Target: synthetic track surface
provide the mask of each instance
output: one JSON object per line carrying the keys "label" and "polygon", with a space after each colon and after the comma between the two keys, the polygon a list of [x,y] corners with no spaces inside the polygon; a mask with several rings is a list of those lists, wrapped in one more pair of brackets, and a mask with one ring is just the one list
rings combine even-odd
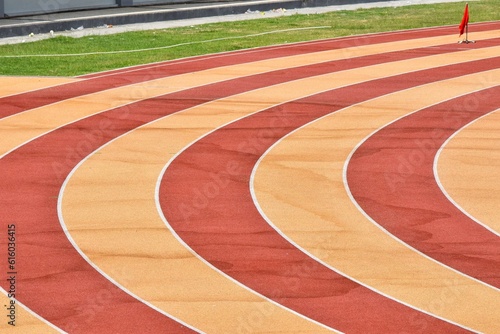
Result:
{"label": "synthetic track surface", "polygon": [[[478,219],[482,210],[451,186],[445,195],[437,174],[446,174],[450,167],[435,162],[440,147],[445,158],[447,145],[459,150],[450,137],[481,116],[486,120],[499,108],[500,22],[473,25],[475,44],[456,44],[456,29],[448,27],[361,36],[240,51],[135,67],[90,75],[65,82],[47,81],[47,89],[42,86],[0,90],[0,168],[2,252],[1,272],[15,277],[15,284],[3,279],[4,305],[8,305],[7,291],[16,289],[16,327],[0,322],[1,331],[90,333],[187,332],[228,333],[272,332],[421,333],[499,332],[500,258],[498,235]],[[481,144],[483,137],[466,142],[486,151],[476,163],[491,173],[499,168],[498,160],[487,158],[495,146]],[[8,226],[15,225],[15,267],[8,268]],[[498,200],[498,183],[482,190]],[[337,161],[330,155],[345,150],[351,154]],[[427,95],[403,98],[407,91],[421,91]],[[480,213],[475,218],[463,210],[468,206]],[[373,126],[373,130],[353,141],[356,137]],[[361,264],[373,255],[369,266]],[[457,194],[461,207],[452,199]]]}

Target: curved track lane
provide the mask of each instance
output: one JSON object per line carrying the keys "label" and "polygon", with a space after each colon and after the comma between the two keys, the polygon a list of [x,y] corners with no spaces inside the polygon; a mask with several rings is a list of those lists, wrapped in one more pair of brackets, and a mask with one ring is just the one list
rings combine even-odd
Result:
{"label": "curved track lane", "polygon": [[[411,45],[419,47],[448,43],[450,39],[455,38],[456,32],[450,27],[376,34],[365,36],[358,36],[336,39],[262,48],[204,56],[133,67],[114,71],[105,72],[94,75],[82,76],[83,81],[16,95],[0,98],[0,119],[18,113],[31,109],[37,108],[80,96],[92,94],[106,90],[145,82],[172,76],[207,70],[215,68],[265,60],[275,58],[332,50],[337,50],[341,57],[350,58],[362,55],[366,47],[372,44],[400,41],[404,44],[409,45],[405,40],[415,39]],[[498,23],[494,22],[474,25],[479,38],[489,38],[490,31],[498,28]],[[146,89],[138,89],[135,94],[145,95]]]}
{"label": "curved track lane", "polygon": [[[275,75],[270,77],[271,81],[267,80],[268,81],[259,80],[255,80],[255,78],[241,79],[238,81],[238,85],[234,85],[234,83],[230,82],[221,85],[225,86],[225,88],[213,89],[214,92],[223,91],[228,94],[232,92],[235,88],[230,87],[239,87],[240,90],[242,86],[246,91],[252,85],[248,84],[245,84],[246,81],[250,82],[259,82],[260,86],[264,82],[268,84],[273,82],[273,78],[278,77],[282,80],[290,79],[290,75],[285,75],[283,74],[278,76]],[[94,226],[90,222],[86,224],[81,221],[78,226],[72,226],[76,223],[74,222],[79,220],[78,217],[81,217],[83,212],[77,212],[73,219],[65,218],[66,225],[69,230],[72,234],[77,244],[82,244],[82,241],[85,245],[84,236],[79,235],[78,231],[82,230],[87,226],[89,227]],[[246,101],[253,101],[262,100],[264,95],[271,96],[274,94],[266,94],[262,91],[258,91],[254,94],[245,97],[245,94],[238,96],[241,102],[233,101],[231,103],[230,99],[227,101],[221,101],[221,107],[230,106],[235,104],[238,105],[242,105]],[[111,210],[107,207],[107,215],[105,212],[101,212],[92,214],[92,217],[107,217],[102,220],[109,224],[110,221],[113,221],[113,216],[115,216],[114,221],[117,217],[120,224],[124,222],[125,218],[118,214],[116,210]],[[178,100],[182,101],[186,100],[186,103],[192,103],[187,100],[187,96],[190,96],[192,100],[197,92],[192,90],[187,92],[186,98],[179,97]],[[157,110],[161,106],[163,110],[158,110],[157,113],[159,115],[162,113],[169,113],[164,108],[163,104],[158,104]],[[314,68],[308,67],[308,75],[315,74]],[[89,201],[79,197],[80,200],[73,200],[74,203],[80,202],[85,203]],[[296,89],[289,89],[288,91],[294,92],[292,91],[298,92],[298,94],[308,94]],[[202,108],[209,109],[217,109],[216,105],[212,107],[205,104]],[[143,110],[144,106],[139,104],[136,109],[138,113]],[[317,91],[318,87],[313,85],[311,88],[311,93]],[[84,246],[84,249],[87,250],[86,253],[91,254],[92,252],[88,246]],[[176,108],[183,109],[180,108],[183,104],[172,106],[172,112]],[[148,103],[149,110],[155,110],[154,105]],[[351,73],[347,72],[343,75],[346,79],[343,80],[348,80],[349,74]],[[255,106],[259,108],[263,107],[263,103],[256,103]],[[107,189],[96,189],[96,193],[101,193]],[[215,119],[221,119],[220,111],[215,117]],[[101,265],[99,266],[105,265],[100,258],[95,261],[98,261]],[[88,237],[93,241],[95,237],[91,237],[93,236],[87,232]],[[364,59],[359,62],[358,66],[366,63]],[[187,123],[196,124],[195,120],[192,119]],[[341,63],[334,69],[342,69]],[[392,59],[399,59],[398,55],[394,55]],[[172,125],[167,125],[162,127],[168,128],[173,126]],[[120,127],[119,123],[115,122],[115,126]],[[295,74],[295,77],[301,77],[302,75]],[[86,211],[88,213],[88,207],[83,207]],[[114,191],[112,196],[116,196],[116,191]],[[325,71],[325,67],[321,67],[317,70],[324,69]],[[379,72],[384,73],[383,69],[380,69]],[[110,197],[107,201],[114,201]],[[103,257],[100,252],[98,258]],[[111,170],[116,170],[115,167],[111,167]],[[314,63],[314,57],[310,60]],[[190,105],[186,104],[184,108],[186,108]],[[175,312],[175,310],[169,310],[169,312]],[[167,120],[176,119],[171,117]],[[182,124],[186,124],[186,121],[182,122],[181,120]],[[107,157],[103,158],[109,162]],[[101,231],[100,229],[96,229],[97,232]],[[195,103],[199,99],[194,99]],[[272,98],[270,101],[271,102],[275,101]],[[117,115],[121,111],[117,110]],[[175,136],[178,137],[179,136],[176,132]],[[158,127],[155,123],[154,128]],[[136,212],[133,216],[137,217]],[[173,99],[173,96],[170,96],[170,99]],[[231,114],[228,114],[229,117],[232,117]],[[119,250],[118,252],[123,252],[123,250]],[[97,256],[91,256],[93,259]],[[326,70],[330,70],[327,66]],[[80,193],[84,194],[87,192],[82,192]],[[169,151],[173,150],[170,147]],[[297,85],[302,83],[300,81]],[[205,91],[205,89],[201,90],[199,91]],[[124,183],[123,182],[116,182],[118,183]],[[426,55],[426,52],[422,53]],[[403,57],[407,57],[405,54]],[[332,85],[328,83],[328,86]],[[113,157],[111,160],[115,160]],[[84,198],[87,195],[83,195]],[[122,210],[119,207],[118,210]],[[129,256],[133,256],[130,253]],[[116,270],[112,271],[116,273]],[[191,107],[191,112],[193,109]],[[164,135],[170,137],[172,136]],[[125,175],[130,175],[129,173]],[[119,219],[118,217],[123,217]],[[352,66],[357,63],[354,63]],[[184,115],[185,113],[181,114]],[[139,115],[136,116],[139,117]],[[130,273],[130,271],[127,272]]]}
{"label": "curved track lane", "polygon": [[[16,223],[17,247],[16,265],[17,271],[22,274],[16,282],[17,298],[35,312],[61,329],[74,333],[87,333],[91,331],[107,332],[136,333],[145,329],[155,331],[193,332],[128,295],[91,267],[70,244],[59,222],[57,211],[58,193],[64,180],[63,174],[70,172],[70,166],[64,163],[66,155],[58,146],[62,141],[69,147],[75,147],[86,140],[85,134],[77,129],[79,136],[74,133],[68,138],[65,131],[58,131],[40,138],[4,157],[0,162],[2,173],[12,177],[2,179],[0,187],[4,190],[0,196],[3,206],[0,213],[2,222]],[[30,157],[30,164],[23,163],[25,157]],[[59,163],[61,167],[54,169],[54,163]]]}
{"label": "curved track lane", "polygon": [[[45,89],[52,86],[57,86],[78,81],[78,79],[70,78],[63,78],[41,77],[0,77],[2,84],[0,88],[0,100],[9,96],[20,94],[28,94],[31,92],[38,90]],[[4,107],[2,105],[2,110]]]}
{"label": "curved track lane", "polygon": [[[170,114],[199,107],[199,116],[179,118],[178,128],[193,138],[175,150],[182,151],[184,146],[220,126],[256,111],[263,110],[284,102],[336,88],[349,90],[341,87],[380,77],[412,71],[424,71],[426,66],[418,65],[430,61],[435,66],[453,68],[453,64],[468,61],[479,69],[488,62],[479,59],[488,57],[489,45],[495,45],[495,40],[485,41],[498,36],[498,23],[477,25],[478,33],[484,40],[474,53],[463,45],[443,46],[449,38],[450,28],[439,28],[289,45],[194,58],[115,71],[82,77],[81,81],[0,98],[2,135],[9,134],[2,144],[0,167],[2,175],[10,175],[0,181],[2,208],[0,215],[2,224],[15,222],[19,233],[17,265],[23,274],[18,283],[20,301],[55,325],[69,332],[135,332],[146,330],[177,332],[190,331],[173,313],[189,315],[188,311],[182,311],[182,304],[168,305],[171,294],[165,299],[163,307],[153,306],[153,302],[123,290],[119,282],[92,262],[111,257],[91,247],[83,254],[75,237],[66,230],[63,201],[70,174],[82,159],[100,147],[138,127],[147,129],[151,122]],[[333,278],[334,286],[326,287],[325,281],[308,291],[327,292],[318,299],[343,300],[348,306],[357,304],[338,296],[341,289],[354,287],[355,294],[370,295],[370,302],[391,306],[376,311],[396,318],[391,310],[408,312],[406,317],[389,324],[366,311],[366,319],[373,319],[383,330],[390,328],[396,330],[406,323],[424,323],[446,331],[463,331],[460,327],[414,310],[378,295],[335,273],[296,249],[293,244],[287,244],[286,249],[326,277]],[[225,284],[249,302],[248,310],[257,309],[259,320],[266,311],[268,325],[251,326],[252,318],[242,319],[245,308],[234,307],[235,312],[229,317],[237,330],[281,328],[280,323],[293,326],[293,322],[302,324],[300,331],[316,332],[325,328],[275,305],[229,280]],[[258,88],[245,99],[229,98],[220,101],[225,113],[214,113],[213,124],[207,127],[204,108],[206,102]],[[171,238],[177,253],[199,266],[203,263],[181,248],[187,246]],[[214,280],[224,281],[228,278],[220,273],[229,270],[221,253],[221,261],[216,260]],[[282,86],[286,94],[278,93],[270,98],[262,95],[267,85],[282,85],[286,80],[291,82]],[[341,316],[313,310],[320,322],[332,327],[347,321],[340,319],[330,323],[321,320]],[[255,139],[248,137],[250,145],[237,148],[247,153],[253,153]],[[290,283],[308,281],[300,273],[292,272]],[[99,233],[99,224],[87,231],[85,227],[71,231],[81,236],[95,229]],[[276,233],[263,240],[285,240]],[[291,296],[292,309],[299,305],[297,296]],[[385,88],[373,87],[371,94],[380,94]],[[274,299],[285,300],[279,290],[275,290]],[[351,329],[363,328],[363,324],[350,322]],[[154,286],[145,287],[154,293],[148,298],[155,299]],[[298,123],[306,121],[307,114],[298,117]],[[130,211],[128,218],[134,223],[136,215]],[[311,311],[305,310],[300,313],[309,318]],[[381,47],[386,48],[383,55],[377,55]],[[187,233],[181,229],[172,231],[176,234]],[[198,315],[204,314],[201,302]],[[116,276],[126,274],[129,266]],[[34,267],[33,257],[40,259]],[[148,194],[150,203],[154,202],[153,196]],[[210,332],[223,329],[208,328]],[[335,286],[344,286],[336,292]],[[159,130],[160,138],[166,134]],[[230,310],[232,305],[222,306]],[[24,163],[29,156],[30,164]],[[164,268],[173,266],[170,262]]]}
{"label": "curved track lane", "polygon": [[[16,321],[13,322],[14,326],[8,324],[9,321],[12,321],[10,317],[6,317],[6,322],[1,324],[0,328],[4,331],[15,334],[35,334],[44,333],[51,334],[60,333],[60,330],[43,319],[29,311],[23,304],[17,302],[15,311],[16,315]],[[11,300],[12,300],[2,288],[2,293],[0,296],[0,303],[5,307],[9,307]],[[18,321],[17,319],[22,319],[22,321]],[[8,331],[4,329],[8,327]],[[10,312],[9,310],[6,315]]]}
{"label": "curved track lane", "polygon": [[[497,317],[492,310],[496,309],[500,300],[498,292],[448,271],[438,265],[430,263],[373,227],[372,223],[360,214],[343,188],[343,166],[351,151],[361,140],[379,127],[426,104],[432,104],[457,95],[484,88],[484,79],[499,74],[493,73],[478,74],[473,77],[457,78],[456,83],[452,80],[396,93],[344,109],[309,125],[290,135],[271,150],[260,163],[254,178],[255,191],[260,207],[273,224],[286,236],[313,255],[357,280],[427,311],[486,332],[498,331]],[[425,328],[428,326],[414,322],[412,328]],[[390,111],[386,109],[387,104],[395,107]],[[388,275],[395,279],[388,280]]]}
{"label": "curved track lane", "polygon": [[[335,110],[332,105],[350,105],[381,94],[380,86],[390,91],[407,88],[405,84],[448,77],[464,66],[450,66],[449,71],[443,69],[411,74],[412,82],[403,77],[379,82],[374,81],[356,88],[349,87],[342,91],[327,94],[316,100],[312,98],[296,102],[295,108],[281,105],[279,110],[284,109],[291,123],[281,128],[269,125],[278,122],[283,113],[273,120],[273,114],[280,114],[273,109],[235,123],[206,137],[187,149],[168,166],[160,192],[160,202],[166,218],[170,225],[191,248],[222,271],[267,296],[311,318],[343,331],[352,332],[374,331],[383,332],[410,325],[407,319],[413,319],[411,313],[393,309],[390,302],[364,295],[362,307],[357,309],[351,302],[362,297],[353,297],[345,301],[340,297],[328,299],[330,288],[338,285],[337,291],[341,291],[344,283],[346,289],[340,296],[365,292],[362,287],[342,282],[342,276],[337,276],[328,269],[311,260],[273,232],[254,207],[248,204],[251,200],[250,191],[244,185],[249,182],[252,166],[271,143],[295,128]],[[373,318],[365,323],[356,322],[348,315],[363,316],[368,320],[367,308]],[[304,278],[289,270],[293,268],[309,268]],[[222,189],[214,181],[222,175],[227,185]],[[477,70],[482,67],[480,61],[461,73],[472,73],[471,67]],[[487,69],[494,66],[489,58],[483,65]],[[308,293],[317,296],[308,303],[305,298]],[[296,286],[286,284],[284,277],[292,281],[297,280]],[[437,322],[431,325],[432,320],[425,319],[429,326],[445,326]],[[345,311],[337,313],[331,309],[336,306]],[[376,319],[382,318],[390,320],[377,324]],[[339,96],[347,96],[346,101],[340,101]],[[306,105],[321,105],[312,109]],[[395,318],[386,318],[390,313]],[[235,173],[228,173],[229,168]],[[429,67],[433,64],[429,59]],[[496,52],[492,50],[492,57]],[[258,143],[252,146],[253,141]]]}
{"label": "curved track lane", "polygon": [[461,129],[440,148],[440,153],[436,158],[435,171],[444,190],[451,199],[468,214],[498,235],[500,231],[500,219],[497,214],[500,201],[500,158],[499,154],[500,140],[498,133],[500,118],[500,111],[496,111],[475,121]]}
{"label": "curved track lane", "polygon": [[[130,106],[140,101],[157,97],[170,93],[179,92],[193,87],[207,85],[247,76],[269,73],[271,75],[262,78],[256,77],[240,84],[236,89],[243,91],[276,83],[322,73],[332,65],[331,71],[339,71],[355,67],[441,53],[446,50],[435,50],[434,47],[446,41],[448,37],[428,37],[409,42],[404,40],[392,43],[372,44],[307,54],[292,55],[288,54],[277,61],[272,60],[261,60],[244,64],[244,66],[222,64],[223,66],[192,72],[192,62],[188,62],[187,69],[176,69],[175,73],[161,71],[153,77],[145,73],[138,75],[135,70],[131,72],[141,78],[140,82],[128,85],[124,83],[114,88],[112,81],[117,78],[105,76],[97,78],[109,81],[101,83],[85,80],[86,89],[79,88],[80,82],[74,85],[67,85],[51,90],[43,90],[23,95],[11,96],[16,102],[0,99],[5,117],[0,122],[0,128],[5,135],[3,149],[0,154],[3,154],[27,141],[64,125],[98,113],[120,107],[123,113],[121,118],[126,118],[135,106]],[[485,38],[497,36],[496,32],[486,31],[479,35]],[[29,103],[32,109],[26,110],[26,106],[19,109],[18,103]],[[296,71],[287,71],[286,68],[310,66]],[[54,94],[63,94],[59,101],[54,102]],[[407,53],[394,54],[394,51],[407,50]],[[423,48],[410,51],[416,44]],[[214,88],[206,88],[206,92],[213,93]],[[107,88],[103,91],[95,91],[104,86]],[[201,95],[208,100],[215,97]],[[67,90],[71,92],[69,96],[63,95]],[[167,64],[163,67],[171,68],[172,65]],[[380,53],[389,52],[386,57]],[[337,63],[331,63],[335,60],[343,60]],[[302,45],[294,45],[301,50]],[[223,90],[219,96],[226,94]],[[174,95],[170,99],[177,99]],[[38,124],[34,128],[31,124]],[[454,51],[461,50],[456,47]],[[175,75],[178,71],[182,74]],[[183,99],[188,99],[182,94]],[[314,61],[317,65],[311,65]]]}
{"label": "curved track lane", "polygon": [[[206,70],[219,67],[235,65],[244,63],[313,52],[324,50],[357,48],[368,44],[380,43],[385,41],[404,40],[408,38],[406,33],[396,37],[392,32],[365,37],[360,44],[359,38],[348,38],[296,44],[282,46],[263,48],[196,57],[155,64],[151,64],[95,74],[82,76],[83,81],[54,87],[50,87],[32,92],[20,92],[14,96],[7,96],[0,99],[1,108],[0,113],[0,118],[15,114],[20,112],[80,96],[91,94],[101,91],[149,81],[165,77]],[[431,32],[417,31],[412,34],[412,38],[435,36],[443,35],[443,32],[452,33],[450,28],[439,28]],[[480,25],[477,30],[489,30],[491,26],[485,25]],[[350,52],[343,54],[353,56]],[[6,78],[10,81],[14,80]]]}
{"label": "curved track lane", "polygon": [[460,97],[425,109],[396,121],[372,135],[354,152],[347,168],[347,181],[354,198],[364,211],[379,224],[396,237],[440,262],[500,289],[500,238],[462,213],[442,192],[434,176],[434,160],[439,148],[453,133],[468,123],[500,107],[500,87],[494,87]]}
{"label": "curved track lane", "polygon": [[[249,100],[251,101],[259,98],[258,97],[260,94],[262,97],[262,92],[258,92],[258,94],[255,94],[255,96],[251,98],[248,98],[244,99],[244,101]],[[158,124],[154,124],[153,123],[152,128],[156,129],[161,128],[168,128],[173,126],[169,126],[165,125],[161,127],[160,128]],[[85,224],[81,225],[78,226],[80,227],[69,227],[70,231],[75,230],[77,231],[84,227]],[[190,119],[189,123],[191,124],[195,124],[195,119]],[[80,239],[78,238],[74,238],[76,239],[78,244],[80,244],[81,240],[82,240],[80,235]],[[106,221],[109,221],[110,220],[112,215],[108,215],[106,219]],[[166,134],[163,135],[166,137],[173,138],[166,133]],[[104,160],[109,161],[107,157],[104,156],[103,158]],[[226,105],[231,105],[229,101],[227,102],[225,102]],[[99,214],[94,214],[94,216],[98,216],[102,214],[102,212]],[[97,191],[99,192],[99,193],[103,191],[103,189]],[[173,118],[171,116],[167,121]],[[79,216],[78,214],[74,217],[78,217]],[[85,249],[88,249],[88,246],[86,246]],[[76,203],[79,201],[77,200],[78,201],[73,201]],[[220,118],[220,115],[216,117]],[[112,199],[108,199],[109,202]],[[74,220],[78,218],[73,218],[73,220]],[[215,109],[217,108],[212,108],[212,110]],[[114,158],[113,158],[110,160],[114,160]],[[205,109],[209,109],[211,108],[207,108]],[[68,226],[70,225],[72,224],[68,224]],[[184,123],[181,124],[185,124],[185,121]],[[237,104],[239,105],[240,104],[236,103]],[[259,106],[259,104],[256,105]],[[175,135],[178,136],[178,134]],[[171,151],[171,149],[168,150]],[[120,161],[120,160],[121,159],[117,160]],[[110,168],[113,169],[113,167]],[[112,212],[117,212],[115,211],[114,211]],[[137,214],[134,215],[137,216]],[[79,239],[80,241],[80,242],[78,241]],[[223,104],[221,105],[224,105],[224,103]],[[90,237],[91,239],[91,234]]]}

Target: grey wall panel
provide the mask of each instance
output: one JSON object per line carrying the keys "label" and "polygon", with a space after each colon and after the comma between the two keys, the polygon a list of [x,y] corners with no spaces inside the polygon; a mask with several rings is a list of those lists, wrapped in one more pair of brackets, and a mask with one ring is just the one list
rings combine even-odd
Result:
{"label": "grey wall panel", "polygon": [[50,13],[78,9],[82,9],[106,7],[112,7],[116,6],[116,0],[4,0],[4,11],[6,15],[13,16],[17,16],[25,14],[37,14]]}
{"label": "grey wall panel", "polygon": [[[164,4],[180,2],[183,0],[177,0],[179,1],[173,0],[168,1],[156,0],[134,0],[134,5],[141,5],[160,4]],[[185,2],[190,2],[188,1],[182,1]]]}
{"label": "grey wall panel", "polygon": [[[133,0],[133,5],[144,5],[157,4],[184,3],[190,3],[204,2],[199,0],[194,1],[184,0]],[[219,0],[209,0],[212,2],[219,2]]]}
{"label": "grey wall panel", "polygon": [[231,0],[0,0],[0,18],[9,16],[18,16],[36,14],[47,14],[73,10],[100,8],[107,8],[119,6],[132,6],[151,5],[155,4],[162,5],[168,4],[189,3],[220,2],[231,2]]}

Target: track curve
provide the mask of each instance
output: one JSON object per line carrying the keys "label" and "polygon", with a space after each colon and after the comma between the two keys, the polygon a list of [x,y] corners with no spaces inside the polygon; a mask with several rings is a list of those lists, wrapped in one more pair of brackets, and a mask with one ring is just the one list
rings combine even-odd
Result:
{"label": "track curve", "polygon": [[[500,300],[497,288],[498,272],[484,261],[498,262],[498,252],[493,251],[476,261],[463,261],[458,266],[450,260],[476,252],[482,237],[465,232],[470,249],[455,247],[447,252],[448,260],[414,244],[396,229],[391,242],[374,233],[383,246],[414,262],[412,269],[385,262],[396,271],[382,276],[382,267],[373,267],[372,274],[361,274],[350,246],[373,248],[361,230],[344,241],[342,232],[350,228],[323,224],[333,218],[323,211],[330,195],[315,189],[316,203],[305,199],[297,185],[306,188],[324,170],[328,154],[318,155],[315,145],[302,152],[304,143],[337,145],[353,150],[349,136],[332,138],[331,130],[309,133],[310,125],[345,118],[339,125],[356,123],[361,129],[375,121],[395,127],[411,142],[411,125],[394,120],[407,91],[423,92],[430,87],[444,87],[434,95],[436,105],[460,92],[471,95],[477,85],[497,97],[499,22],[474,25],[476,45],[455,44],[454,30],[449,27],[403,31],[246,50],[134,67],[61,80],[50,79],[0,90],[2,140],[0,147],[1,230],[6,232],[15,225],[15,268],[2,264],[2,271],[14,275],[19,325],[26,332],[136,333],[146,330],[158,332],[236,332],[374,332],[495,332],[498,318],[478,303],[485,300],[493,310]],[[346,181],[359,206],[346,210],[354,222],[362,211],[378,224],[384,225],[394,213],[369,207],[367,181],[376,182],[381,178],[364,179],[367,167],[394,168],[383,155],[375,165],[359,164],[375,151],[387,152],[371,143],[388,143],[373,136],[337,167],[350,160]],[[487,98],[470,117],[498,109],[499,99]],[[414,113],[424,121],[419,129],[431,126],[456,132],[442,124],[429,124],[425,112]],[[368,104],[395,103],[387,116]],[[430,295],[451,293],[452,297],[437,305]],[[361,118],[345,111],[366,105]],[[1,284],[8,304],[11,287],[5,279]],[[467,297],[475,311],[460,311]],[[8,243],[1,239],[3,258],[8,258]],[[412,273],[420,293],[410,293]],[[448,234],[440,237],[446,245],[456,240]],[[313,213],[314,220],[304,221],[303,213]],[[499,243],[496,235],[489,233],[490,243]],[[431,171],[423,185],[435,181]],[[446,205],[433,200],[424,207]],[[291,140],[304,132],[303,142]],[[385,248],[375,247],[382,258]],[[0,78],[4,84],[17,79]],[[349,256],[341,260],[339,249]],[[16,330],[0,323],[0,329]],[[427,280],[420,272],[429,269]],[[346,134],[358,132],[348,127]]]}

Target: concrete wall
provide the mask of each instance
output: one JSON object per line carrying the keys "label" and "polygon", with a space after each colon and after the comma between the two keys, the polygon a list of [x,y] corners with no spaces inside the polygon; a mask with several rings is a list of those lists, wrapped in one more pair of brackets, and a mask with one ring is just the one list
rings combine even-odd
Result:
{"label": "concrete wall", "polygon": [[4,4],[4,13],[8,16],[14,16],[34,14],[41,14],[78,9],[109,7],[117,6],[116,0],[3,0]]}
{"label": "concrete wall", "polygon": [[[4,17],[17,16],[36,14],[45,14],[64,11],[84,9],[113,7],[122,6],[128,6],[152,4],[162,4],[177,3],[181,0],[0,0],[0,18]],[[188,0],[182,2],[190,2]],[[213,2],[219,1],[218,0],[214,0]]]}

